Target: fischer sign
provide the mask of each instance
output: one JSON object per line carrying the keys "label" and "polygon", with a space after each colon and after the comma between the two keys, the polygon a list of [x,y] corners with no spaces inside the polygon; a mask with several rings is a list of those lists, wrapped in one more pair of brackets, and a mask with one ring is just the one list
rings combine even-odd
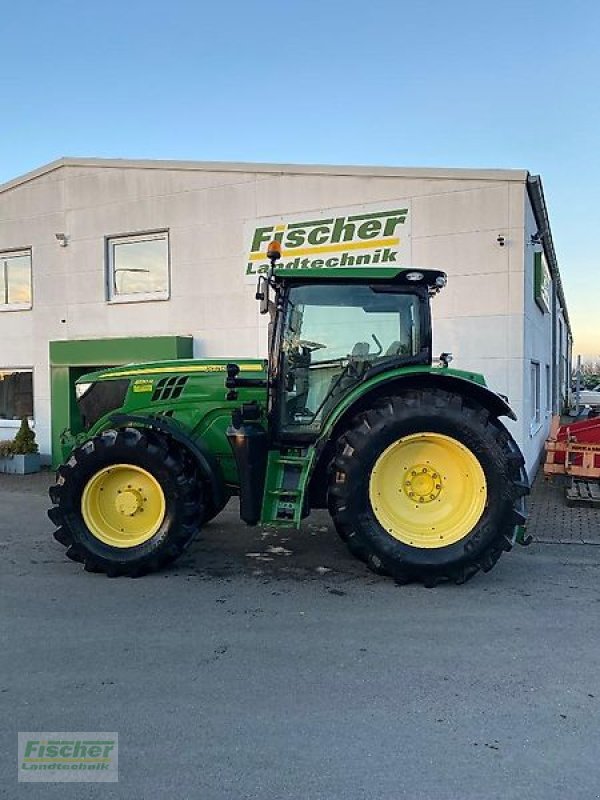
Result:
{"label": "fischer sign", "polygon": [[270,265],[265,252],[268,244],[272,240],[280,241],[282,248],[282,257],[277,266],[291,269],[330,268],[378,265],[399,266],[410,264],[410,206],[405,202],[386,209],[379,204],[375,206],[356,206],[351,209],[331,209],[318,214],[306,214],[265,219],[247,226],[246,237],[248,245],[245,275],[249,282],[256,280],[256,276],[267,271]]}

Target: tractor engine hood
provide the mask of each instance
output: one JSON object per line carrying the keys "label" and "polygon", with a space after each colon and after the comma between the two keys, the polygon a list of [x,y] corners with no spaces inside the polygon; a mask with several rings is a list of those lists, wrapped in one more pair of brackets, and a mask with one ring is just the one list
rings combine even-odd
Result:
{"label": "tractor engine hood", "polygon": [[[215,395],[215,399],[223,397],[228,364],[232,363],[232,359],[194,359],[139,363],[105,369],[86,374],[77,380],[75,390],[84,430],[89,431],[98,421],[109,413],[121,409],[126,405],[129,410],[135,412],[143,408],[149,410],[150,405],[164,408],[168,404],[175,404],[185,391],[197,386],[203,397]],[[258,359],[245,359],[234,362],[239,366],[240,373],[255,378],[266,378],[266,362]]]}
{"label": "tractor engine hood", "polygon": [[130,364],[96,371],[85,375],[77,380],[76,385],[82,385],[95,383],[99,381],[119,379],[124,378],[140,380],[152,380],[159,379],[164,376],[191,375],[213,375],[221,372],[225,378],[228,364],[233,362],[238,364],[241,372],[266,373],[266,362],[261,359],[181,359],[182,360],[162,361]]}

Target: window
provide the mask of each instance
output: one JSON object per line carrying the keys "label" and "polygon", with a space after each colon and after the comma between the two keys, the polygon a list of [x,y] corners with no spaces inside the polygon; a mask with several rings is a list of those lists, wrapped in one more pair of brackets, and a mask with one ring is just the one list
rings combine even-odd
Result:
{"label": "window", "polygon": [[108,239],[108,301],[136,301],[169,299],[169,244],[167,231],[136,235],[115,237]]}
{"label": "window", "polygon": [[546,411],[551,413],[552,407],[552,395],[551,374],[550,365],[546,364],[545,370],[546,378]]}
{"label": "window", "polygon": [[332,407],[359,382],[369,369],[403,359],[413,359],[421,352],[421,297],[413,293],[377,291],[367,285],[304,285],[291,288],[288,299],[282,343],[285,386],[280,420],[284,429],[305,432],[316,432]]}
{"label": "window", "polygon": [[31,370],[0,370],[0,426],[4,423],[17,423],[24,416],[33,418],[33,387]]}
{"label": "window", "polygon": [[0,252],[0,310],[23,310],[30,309],[32,304],[31,271],[31,252],[28,250]]}
{"label": "window", "polygon": [[540,364],[537,362],[531,362],[531,430],[533,434],[539,427],[541,423],[541,401],[540,370]]}

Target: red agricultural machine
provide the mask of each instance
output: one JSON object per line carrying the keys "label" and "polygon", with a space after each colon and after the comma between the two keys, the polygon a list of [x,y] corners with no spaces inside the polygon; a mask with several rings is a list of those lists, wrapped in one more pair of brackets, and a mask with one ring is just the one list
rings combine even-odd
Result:
{"label": "red agricultural machine", "polygon": [[552,421],[550,432],[546,445],[546,460],[543,471],[546,476],[563,475],[571,477],[571,484],[566,493],[567,503],[571,505],[591,505],[600,508],[600,417],[589,418],[561,425],[559,416],[555,416]]}

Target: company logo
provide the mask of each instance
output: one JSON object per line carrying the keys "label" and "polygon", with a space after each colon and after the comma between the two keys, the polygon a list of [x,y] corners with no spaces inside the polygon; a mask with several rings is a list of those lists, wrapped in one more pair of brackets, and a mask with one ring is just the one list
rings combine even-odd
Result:
{"label": "company logo", "polygon": [[551,308],[551,285],[552,279],[544,253],[534,253],[534,291],[535,301],[544,313],[549,313]]}
{"label": "company logo", "polygon": [[408,257],[407,247],[410,235],[408,207],[385,209],[378,208],[360,213],[352,213],[347,210],[339,210],[321,218],[291,220],[286,222],[275,221],[271,224],[266,223],[252,228],[245,276],[254,276],[266,272],[270,266],[266,253],[267,244],[273,240],[279,241],[282,248],[282,259],[277,265],[289,269],[301,269],[346,268],[377,265],[386,266],[401,265]]}
{"label": "company logo", "polygon": [[24,733],[18,733],[18,781],[23,782],[118,782],[118,733]]}

